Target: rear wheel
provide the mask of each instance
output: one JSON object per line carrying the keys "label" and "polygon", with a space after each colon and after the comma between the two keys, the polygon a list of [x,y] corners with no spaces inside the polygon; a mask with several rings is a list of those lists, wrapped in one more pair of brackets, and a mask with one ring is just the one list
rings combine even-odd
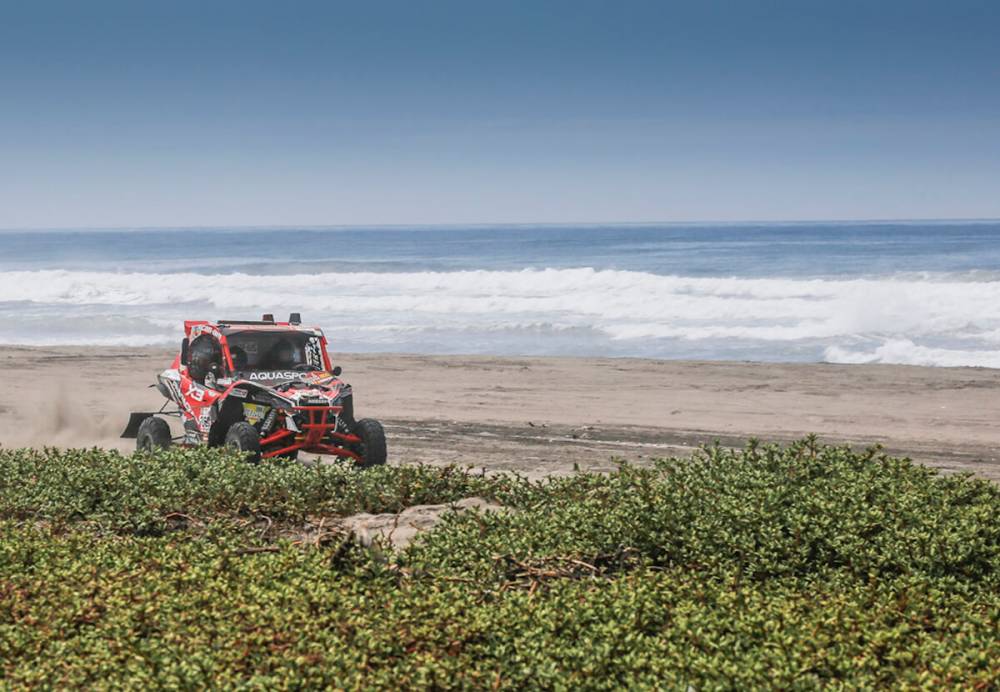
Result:
{"label": "rear wheel", "polygon": [[384,429],[379,421],[372,419],[363,419],[356,422],[354,432],[362,441],[355,446],[355,450],[361,458],[356,464],[359,468],[368,468],[385,464],[387,459],[387,447]]}
{"label": "rear wheel", "polygon": [[151,452],[169,448],[172,441],[171,433],[168,425],[166,421],[160,418],[151,416],[142,421],[138,429],[136,437],[137,450],[142,451]]}
{"label": "rear wheel", "polygon": [[236,450],[244,454],[245,458],[252,462],[258,462],[261,457],[260,437],[258,431],[251,425],[244,421],[240,421],[233,424],[226,433],[225,444],[228,448]]}

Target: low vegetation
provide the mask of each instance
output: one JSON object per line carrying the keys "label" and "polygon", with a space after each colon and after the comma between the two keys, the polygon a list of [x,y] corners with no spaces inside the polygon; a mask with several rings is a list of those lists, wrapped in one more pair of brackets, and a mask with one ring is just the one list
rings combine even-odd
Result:
{"label": "low vegetation", "polygon": [[[740,452],[711,447],[693,459],[532,482],[506,475],[486,476],[453,468],[393,467],[360,472],[342,466],[255,465],[205,450],[133,457],[97,450],[0,451],[0,683],[11,686],[492,687],[812,687],[820,685],[990,688],[1000,685],[1000,497],[997,487],[968,477],[945,477],[872,449],[862,454],[805,440],[789,447],[751,445]],[[403,552],[360,545],[337,528],[337,516],[359,512],[395,512],[413,504],[448,503],[472,495],[504,504],[506,511],[453,513]]]}

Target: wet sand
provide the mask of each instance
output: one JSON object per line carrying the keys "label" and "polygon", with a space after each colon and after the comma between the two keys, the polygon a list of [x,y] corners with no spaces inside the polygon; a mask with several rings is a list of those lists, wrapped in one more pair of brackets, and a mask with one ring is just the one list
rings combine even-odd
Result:
{"label": "wet sand", "polygon": [[[357,415],[382,419],[390,437],[390,463],[452,463],[519,472],[532,476],[570,472],[574,467],[598,470],[614,468],[617,458],[637,462],[660,456],[686,455],[699,446],[716,441],[741,446],[748,437],[783,442],[816,432],[823,441],[864,446],[879,442],[891,451],[948,471],[969,471],[1000,482],[1000,370],[873,365],[781,364],[566,358],[337,354],[333,360],[344,367],[344,379],[354,385]],[[103,446],[129,450],[135,442],[118,438],[131,410],[156,410],[164,401],[156,389],[148,388],[174,355],[167,350],[146,348],[18,347],[0,347],[0,368],[6,384],[0,392],[0,443],[4,446]]]}

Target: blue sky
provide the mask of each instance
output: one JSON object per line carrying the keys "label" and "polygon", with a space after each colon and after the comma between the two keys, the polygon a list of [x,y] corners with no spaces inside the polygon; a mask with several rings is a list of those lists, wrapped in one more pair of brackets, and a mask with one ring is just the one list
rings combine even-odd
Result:
{"label": "blue sky", "polygon": [[0,0],[0,228],[31,227],[663,221],[1000,217],[1000,3],[955,1],[787,2],[350,2],[17,2]]}

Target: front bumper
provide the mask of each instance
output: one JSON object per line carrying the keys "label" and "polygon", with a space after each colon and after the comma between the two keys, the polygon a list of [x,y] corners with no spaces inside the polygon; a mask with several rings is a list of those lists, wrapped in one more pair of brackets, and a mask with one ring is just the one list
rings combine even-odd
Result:
{"label": "front bumper", "polygon": [[287,427],[261,438],[261,458],[272,458],[300,450],[309,453],[324,454],[361,460],[361,456],[347,447],[362,441],[359,437],[350,433],[338,431],[338,421],[343,411],[342,406],[295,406],[284,410],[286,416],[293,416],[294,424],[297,430]]}

